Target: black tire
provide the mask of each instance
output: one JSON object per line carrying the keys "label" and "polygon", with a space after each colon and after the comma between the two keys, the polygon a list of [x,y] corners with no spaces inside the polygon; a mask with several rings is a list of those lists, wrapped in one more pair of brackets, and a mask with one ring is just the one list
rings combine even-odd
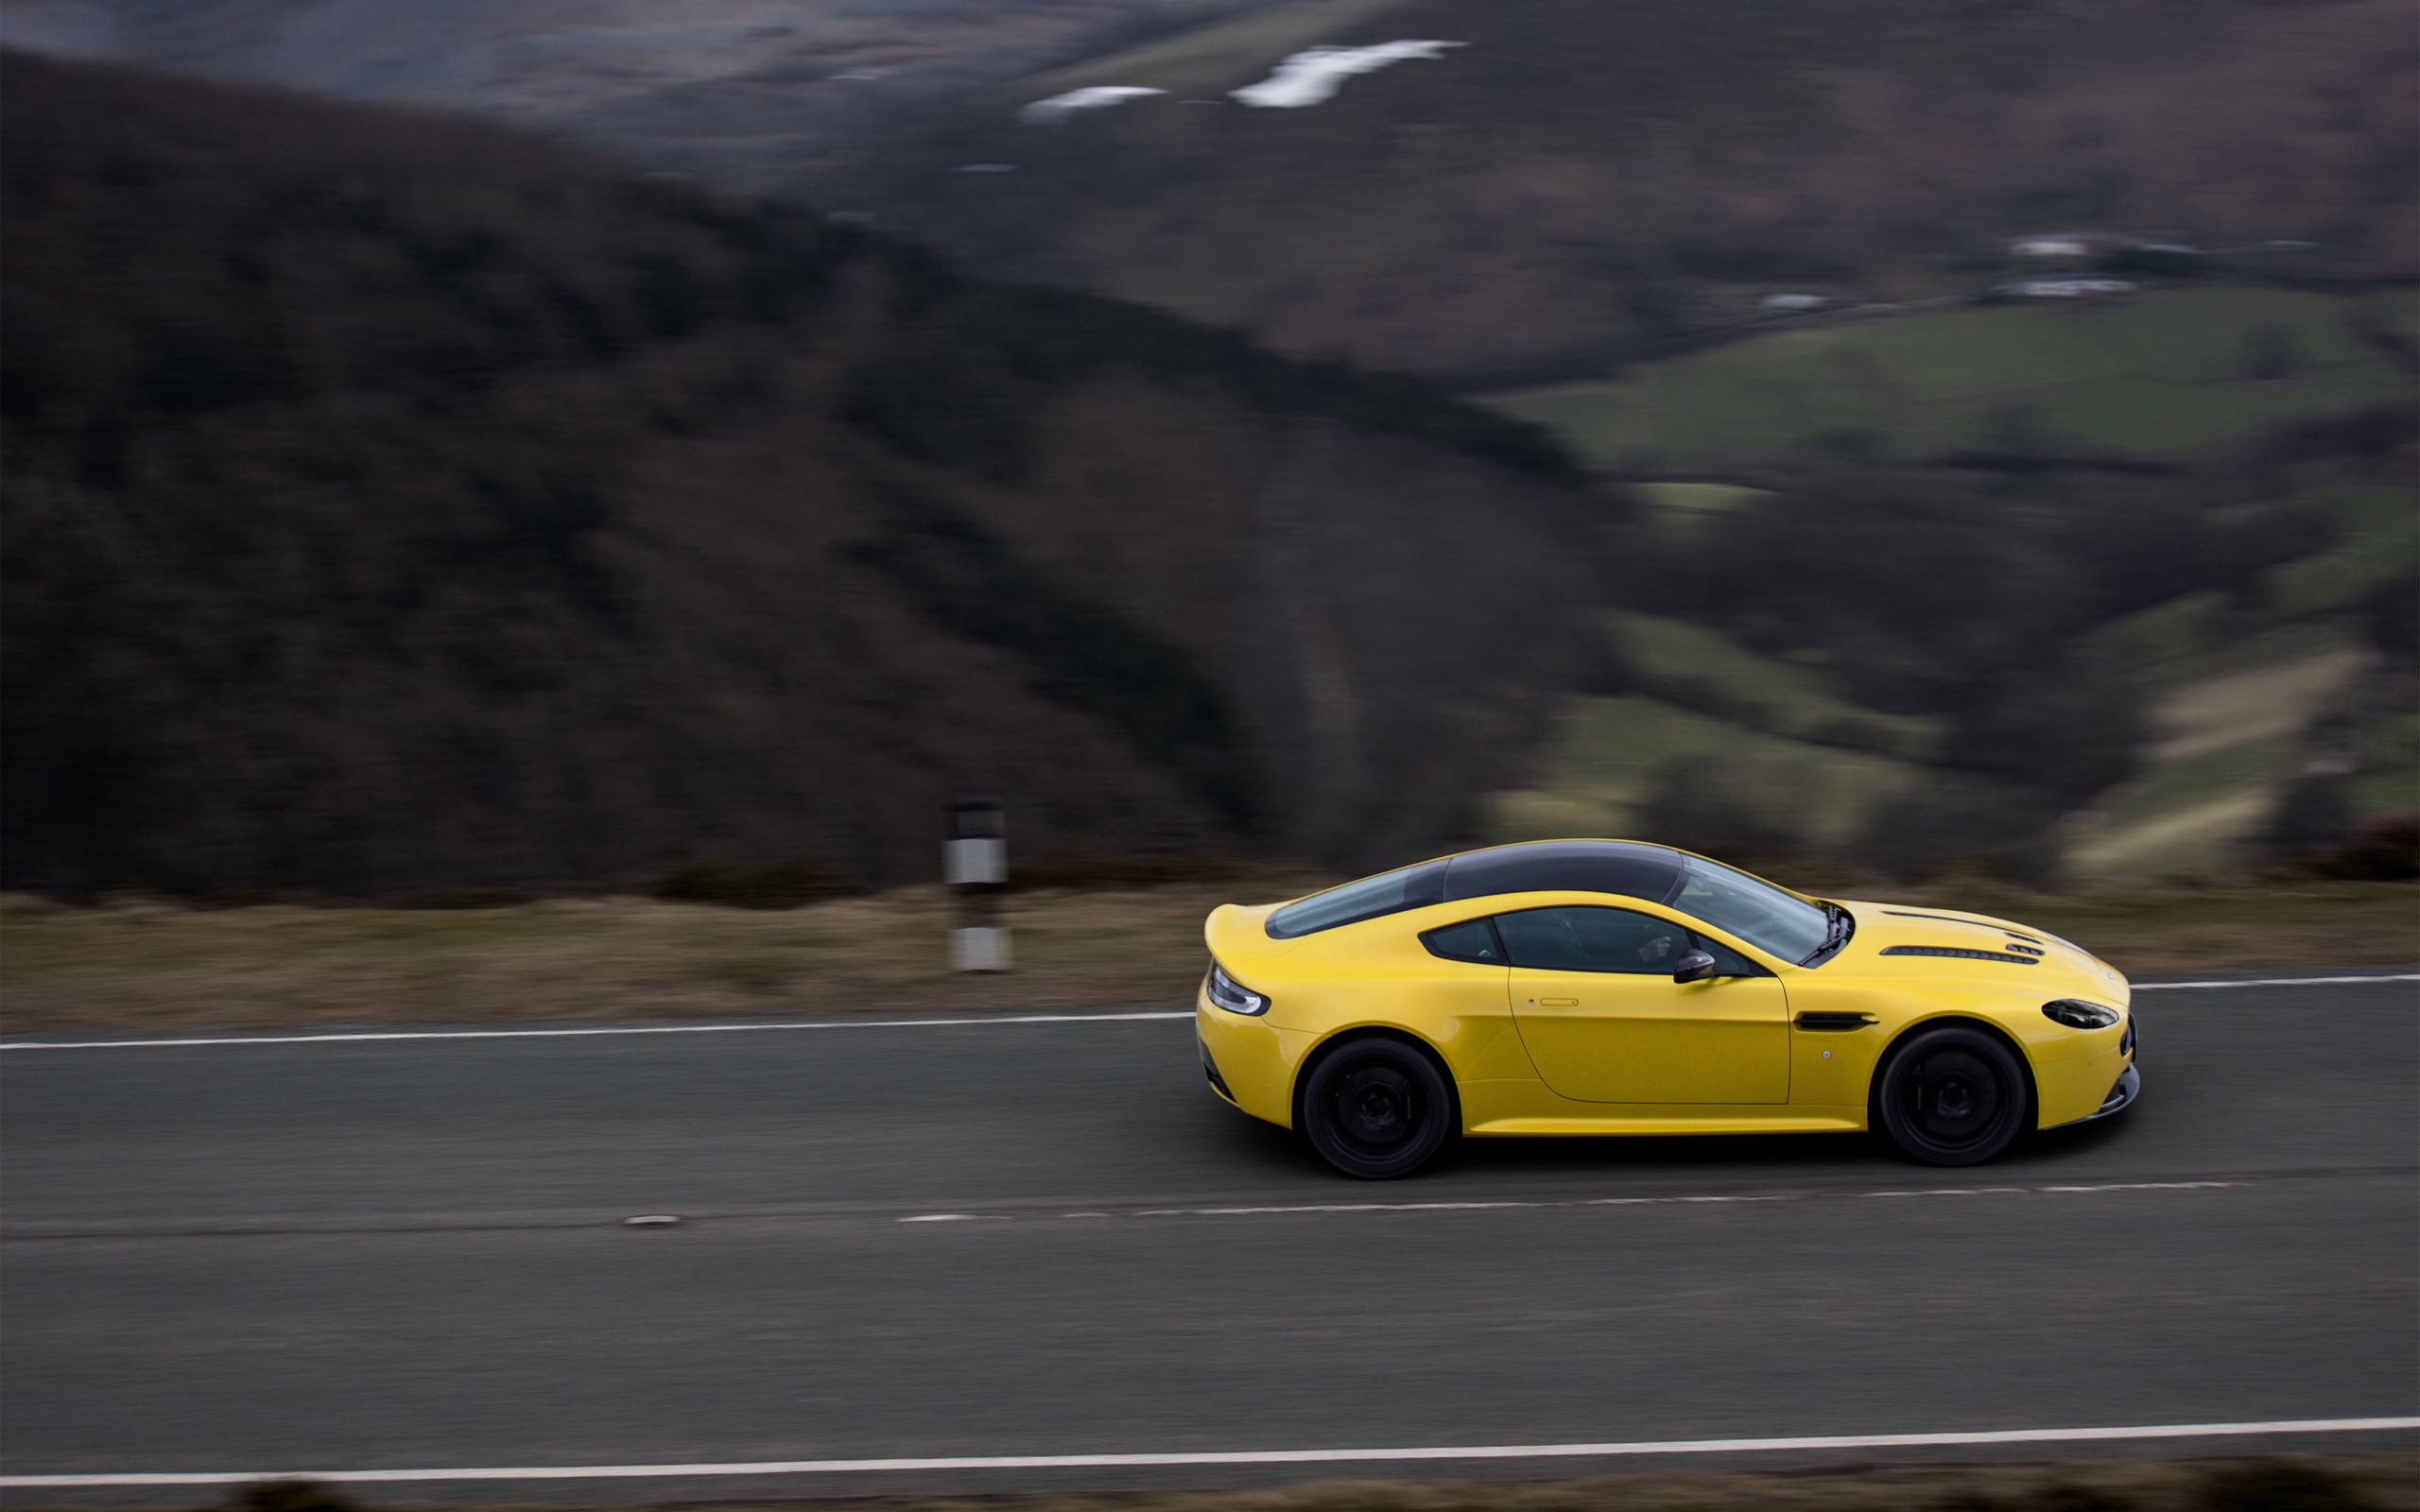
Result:
{"label": "black tire", "polygon": [[1410,1175],[1434,1158],[1452,1130],[1456,1107],[1444,1075],[1426,1055],[1396,1040],[1374,1038],[1349,1040],[1324,1055],[1308,1074],[1302,1096],[1302,1128],[1314,1149],[1340,1171],[1363,1179],[1386,1179]]}
{"label": "black tire", "polygon": [[1893,1050],[1878,1075],[1875,1098],[1883,1129],[1904,1154],[1935,1166],[1969,1166],[1996,1157],[2023,1131],[2030,1109],[2030,1085],[2016,1056],[2001,1040],[1979,1028],[1951,1024],[1919,1032]]}

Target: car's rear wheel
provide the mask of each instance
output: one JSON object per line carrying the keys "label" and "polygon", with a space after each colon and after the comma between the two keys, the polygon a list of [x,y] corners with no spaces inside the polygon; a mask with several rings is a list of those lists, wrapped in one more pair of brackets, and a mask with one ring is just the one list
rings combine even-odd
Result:
{"label": "car's rear wheel", "polygon": [[1431,1059],[1414,1047],[1394,1040],[1373,1038],[1347,1041],[1324,1055],[1307,1074],[1303,1096],[1303,1130],[1317,1152],[1340,1171],[1359,1178],[1383,1179],[1409,1175],[1435,1157],[1450,1132],[1455,1108],[1444,1075]]}
{"label": "car's rear wheel", "polygon": [[1894,1050],[1879,1074],[1876,1099],[1884,1129],[1899,1149],[1918,1160],[1939,1166],[1962,1166],[1985,1161],[2004,1151],[2022,1130],[2029,1107],[2028,1082],[2015,1056],[2002,1040],[1980,1029],[1952,1024],[1923,1031]]}

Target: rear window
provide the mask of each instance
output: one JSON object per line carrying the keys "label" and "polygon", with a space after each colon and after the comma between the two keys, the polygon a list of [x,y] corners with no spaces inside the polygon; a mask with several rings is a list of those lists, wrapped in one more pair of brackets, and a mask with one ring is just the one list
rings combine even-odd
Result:
{"label": "rear window", "polygon": [[1492,965],[1504,965],[1507,959],[1491,920],[1480,919],[1432,930],[1421,937],[1432,954],[1447,959]]}
{"label": "rear window", "polygon": [[1443,901],[1444,861],[1434,861],[1367,878],[1297,901],[1277,910],[1266,920],[1265,931],[1272,938],[1291,938]]}

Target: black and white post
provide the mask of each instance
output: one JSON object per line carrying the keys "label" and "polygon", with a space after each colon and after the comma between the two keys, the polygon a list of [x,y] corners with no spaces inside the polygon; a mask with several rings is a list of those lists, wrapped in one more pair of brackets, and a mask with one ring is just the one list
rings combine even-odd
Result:
{"label": "black and white post", "polygon": [[1010,930],[1001,919],[1001,900],[1007,879],[1004,814],[998,797],[961,793],[950,801],[950,836],[943,841],[944,878],[958,897],[958,926],[951,931],[951,966],[958,971],[1006,971],[1011,966]]}

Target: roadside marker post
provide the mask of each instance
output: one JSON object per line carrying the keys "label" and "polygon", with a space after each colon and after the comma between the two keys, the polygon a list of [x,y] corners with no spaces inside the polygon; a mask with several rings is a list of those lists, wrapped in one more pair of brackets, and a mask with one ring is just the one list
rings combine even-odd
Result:
{"label": "roadside marker post", "polygon": [[957,895],[959,921],[950,936],[951,967],[958,971],[999,972],[1011,969],[1010,929],[1001,920],[1001,899],[1007,880],[1004,815],[1000,799],[989,794],[959,794],[949,802],[950,832],[942,846],[944,880]]}

